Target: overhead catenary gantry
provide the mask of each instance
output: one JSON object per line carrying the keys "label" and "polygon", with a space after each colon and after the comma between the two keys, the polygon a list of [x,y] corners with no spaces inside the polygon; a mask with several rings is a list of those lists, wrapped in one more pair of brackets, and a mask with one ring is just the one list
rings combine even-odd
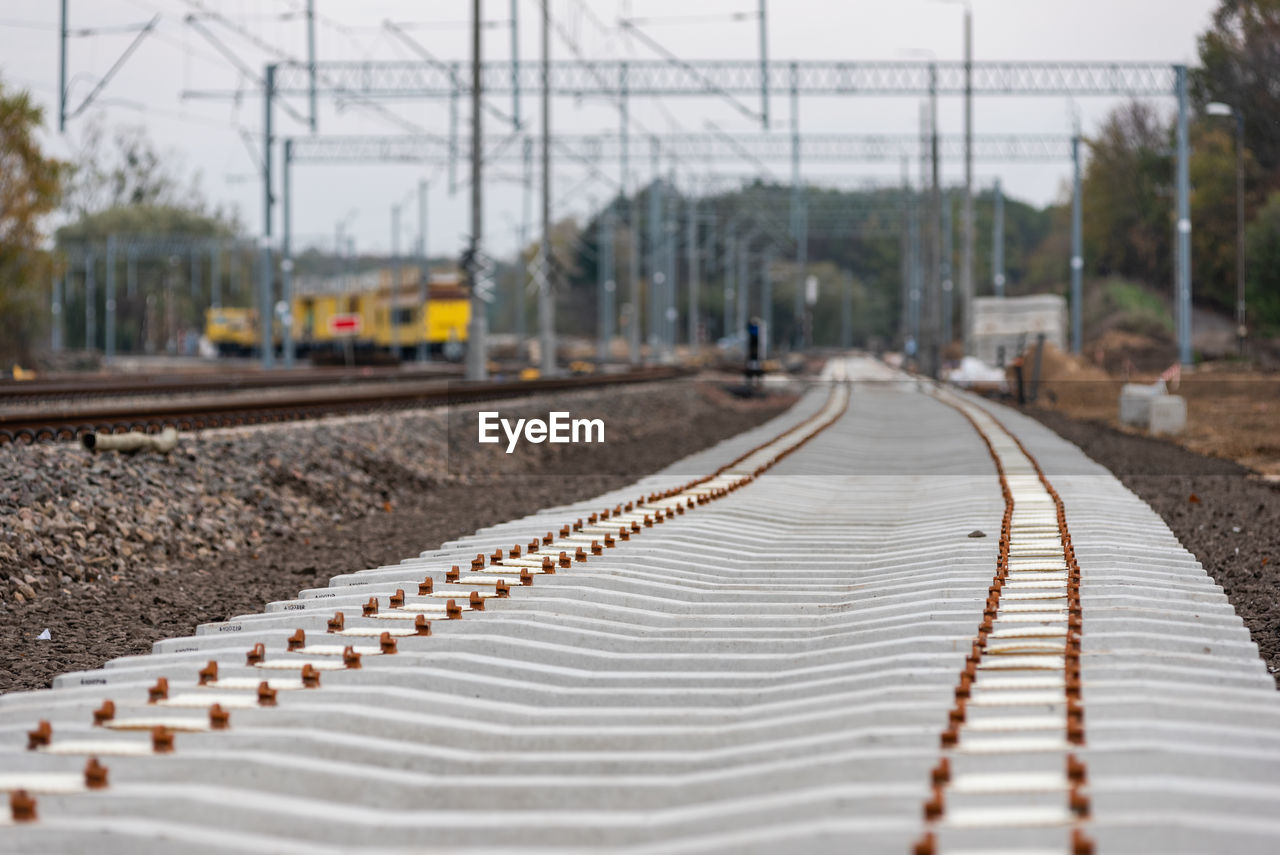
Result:
{"label": "overhead catenary gantry", "polygon": [[[610,99],[625,115],[627,98],[720,97],[774,93],[801,96],[890,96],[915,95],[983,97],[1008,96],[1173,96],[1178,104],[1176,176],[1177,243],[1175,260],[1181,359],[1190,361],[1190,266],[1189,159],[1187,136],[1188,95],[1186,66],[1162,63],[1096,62],[787,61],[619,60],[584,61],[572,60],[541,63],[493,61],[474,67],[470,91],[463,93],[447,66],[411,61],[365,61],[285,62],[269,65],[264,80],[264,233],[269,243],[272,205],[272,104],[277,98],[310,97],[317,76],[321,94],[358,95],[365,99],[441,99],[542,90],[549,97]],[[966,252],[962,283],[966,343],[969,337],[972,291],[971,253]],[[240,97],[241,93],[227,91],[185,92],[186,97]],[[627,144],[625,135],[620,140],[620,161],[625,163]],[[971,225],[965,234],[966,246],[972,243]],[[268,283],[269,268],[264,268],[264,286]],[[627,187],[625,164],[622,185]]]}

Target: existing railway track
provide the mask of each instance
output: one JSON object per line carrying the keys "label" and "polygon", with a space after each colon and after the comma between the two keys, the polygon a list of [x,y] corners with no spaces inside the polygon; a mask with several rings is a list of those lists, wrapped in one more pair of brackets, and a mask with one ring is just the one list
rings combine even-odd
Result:
{"label": "existing railway track", "polygon": [[256,387],[257,393],[230,395],[225,387],[214,394],[134,400],[76,400],[57,406],[45,403],[0,411],[0,444],[78,439],[88,433],[157,432],[169,427],[183,431],[297,420],[380,409],[396,409],[487,400],[674,378],[689,373],[677,367],[656,367],[620,373],[477,383],[446,380],[401,380],[391,383],[365,384],[326,384],[322,389],[310,383],[305,387]]}
{"label": "existing railway track", "polygon": [[0,828],[0,851],[198,852],[521,851],[947,853],[1268,852],[1280,849],[1280,702],[1251,641],[1223,595],[1150,510],[1076,450],[1019,415],[854,364],[858,378],[889,382],[811,393],[780,419],[623,490],[493,527],[400,564],[335,577],[328,586],[156,645],[156,652],[58,678],[54,690],[0,698],[0,789],[10,790],[11,829]]}
{"label": "existing railway track", "polygon": [[0,380],[0,407],[24,402],[80,400],[122,397],[282,388],[301,388],[317,386],[355,385],[373,382],[416,382],[462,376],[461,367],[433,363],[430,370],[375,367],[353,368],[311,368],[272,372],[237,369],[131,375],[65,375],[26,381]]}

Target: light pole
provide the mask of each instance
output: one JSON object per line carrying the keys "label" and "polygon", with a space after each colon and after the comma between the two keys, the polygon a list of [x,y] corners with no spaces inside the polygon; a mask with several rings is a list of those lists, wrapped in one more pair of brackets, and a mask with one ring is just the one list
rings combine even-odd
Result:
{"label": "light pole", "polygon": [[1206,107],[1207,114],[1217,116],[1234,116],[1236,128],[1235,146],[1236,166],[1237,259],[1236,268],[1237,290],[1236,299],[1236,320],[1239,355],[1244,355],[1247,330],[1246,319],[1245,272],[1245,223],[1244,200],[1244,127],[1242,111],[1222,102],[1211,102]]}
{"label": "light pole", "polygon": [[973,34],[972,10],[969,0],[933,0],[937,2],[962,5],[964,9],[964,61],[965,91],[964,122],[965,150],[965,189],[963,203],[963,226],[962,259],[960,282],[962,310],[962,334],[965,354],[970,353],[972,325],[972,301],[974,294],[973,271],[974,236],[974,214],[972,189],[973,177],[973,108],[972,68],[973,62]]}

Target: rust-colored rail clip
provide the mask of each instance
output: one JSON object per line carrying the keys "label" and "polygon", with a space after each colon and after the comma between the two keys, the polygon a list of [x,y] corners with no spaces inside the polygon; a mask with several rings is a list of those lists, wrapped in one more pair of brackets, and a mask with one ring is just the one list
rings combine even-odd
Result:
{"label": "rust-colored rail clip", "polygon": [[379,644],[382,655],[392,655],[398,652],[396,639],[388,632],[384,630],[379,639]]}
{"label": "rust-colored rail clip", "polygon": [[269,681],[261,681],[257,688],[257,702],[259,706],[276,706],[278,691],[270,686]]}
{"label": "rust-colored rail clip", "polygon": [[555,538],[552,532],[549,531],[543,536],[542,541],[543,545],[549,545],[553,543]]}
{"label": "rust-colored rail clip", "polygon": [[294,652],[302,650],[306,645],[306,640],[305,631],[299,627],[287,640],[287,651]]}
{"label": "rust-colored rail clip", "polygon": [[148,689],[148,703],[153,704],[168,698],[168,683],[166,677],[161,676],[157,678],[156,683]]}
{"label": "rust-colored rail clip", "polygon": [[543,573],[551,574],[555,574],[555,564],[550,556],[544,556],[541,569]]}
{"label": "rust-colored rail clip", "polygon": [[345,617],[343,612],[337,610],[327,623],[327,632],[334,633],[342,631],[345,626]]}
{"label": "rust-colored rail clip", "polygon": [[941,818],[944,812],[945,804],[943,792],[941,787],[935,785],[932,789],[932,795],[930,799],[925,802],[923,809],[925,820],[931,822],[935,821]]}
{"label": "rust-colored rail clip", "polygon": [[93,712],[93,722],[94,726],[101,726],[114,719],[116,710],[114,702],[109,699],[105,699],[100,707]]}
{"label": "rust-colored rail clip", "polygon": [[169,728],[162,726],[155,726],[151,732],[153,752],[159,754],[165,754],[174,752],[174,732]]}
{"label": "rust-colored rail clip", "polygon": [[472,591],[469,595],[469,604],[472,609],[476,611],[483,611],[485,608],[485,601],[478,591]]}
{"label": "rust-colored rail clip", "polygon": [[474,571],[481,569],[485,566],[485,558],[482,553],[478,553],[475,558],[471,562],[471,569]]}
{"label": "rust-colored rail clip", "polygon": [[362,615],[368,617],[377,614],[379,610],[379,605],[376,597],[370,597],[368,601],[362,606]]}
{"label": "rust-colored rail clip", "polygon": [[35,750],[42,747],[46,747],[50,744],[52,736],[52,728],[50,723],[46,720],[40,720],[34,730],[28,732],[28,750]]}
{"label": "rust-colored rail clip", "polygon": [[420,614],[415,617],[414,624],[415,634],[419,636],[431,636],[431,624],[424,615]]}
{"label": "rust-colored rail clip", "polygon": [[522,586],[529,586],[533,585],[533,574],[526,568],[521,569],[519,580]]}
{"label": "rust-colored rail clip", "polygon": [[107,767],[101,765],[96,756],[91,756],[87,761],[84,772],[85,782],[86,788],[91,790],[102,789],[108,787],[108,781],[109,771]]}
{"label": "rust-colored rail clip", "polygon": [[571,560],[566,551],[560,551],[558,562],[560,568],[567,568],[571,566]]}
{"label": "rust-colored rail clip", "polygon": [[36,801],[26,790],[19,789],[10,792],[10,808],[12,819],[15,823],[32,822],[38,820]]}
{"label": "rust-colored rail clip", "polygon": [[936,835],[932,832],[926,832],[915,844],[913,848],[913,855],[937,855]]}
{"label": "rust-colored rail clip", "polygon": [[597,540],[593,540],[591,544],[590,549],[592,555],[601,555],[603,552],[603,548]]}
{"label": "rust-colored rail clip", "polygon": [[264,661],[265,655],[265,646],[261,643],[257,643],[246,653],[246,662],[247,666],[254,666]]}
{"label": "rust-colored rail clip", "polygon": [[433,579],[428,575],[424,580],[418,583],[418,596],[426,596],[432,594],[434,589]]}
{"label": "rust-colored rail clip", "polygon": [[463,615],[462,609],[453,599],[449,599],[446,604],[446,613],[447,619],[454,620],[461,619]]}
{"label": "rust-colored rail clip", "polygon": [[502,564],[503,558],[503,550],[497,547],[490,557],[490,565],[498,565]]}
{"label": "rust-colored rail clip", "polygon": [[607,548],[614,548],[616,545],[616,541],[611,534],[605,534],[604,539],[604,546]]}
{"label": "rust-colored rail clip", "polygon": [[537,538],[535,538],[528,543],[527,551],[530,553],[536,553],[539,548],[539,542]]}
{"label": "rust-colored rail clip", "polygon": [[209,708],[209,714],[210,728],[214,730],[225,730],[229,728],[230,713],[219,704],[215,703]]}
{"label": "rust-colored rail clip", "polygon": [[504,579],[498,579],[495,585],[495,593],[498,598],[507,598],[510,594],[510,588],[508,583],[506,583]]}
{"label": "rust-colored rail clip", "polygon": [[403,589],[398,589],[389,597],[388,604],[389,608],[395,609],[402,608],[405,602],[405,593]]}
{"label": "rust-colored rail clip", "polygon": [[203,686],[216,683],[218,678],[218,665],[216,660],[209,660],[205,667],[198,672],[198,684]]}
{"label": "rust-colored rail clip", "polygon": [[355,651],[353,647],[349,645],[343,649],[342,659],[344,666],[349,669],[357,669],[361,668],[361,655]]}
{"label": "rust-colored rail clip", "polygon": [[933,786],[940,787],[950,782],[951,778],[951,772],[949,758],[943,757],[931,772],[931,778]]}
{"label": "rust-colored rail clip", "polygon": [[519,544],[514,544],[511,549],[509,554],[511,558],[519,558],[521,555],[521,548]]}
{"label": "rust-colored rail clip", "polygon": [[313,689],[320,687],[320,673],[312,664],[308,663],[302,667],[300,674],[300,679],[304,688]]}
{"label": "rust-colored rail clip", "polygon": [[574,561],[579,562],[585,562],[587,559],[587,555],[583,547],[580,546],[575,549]]}

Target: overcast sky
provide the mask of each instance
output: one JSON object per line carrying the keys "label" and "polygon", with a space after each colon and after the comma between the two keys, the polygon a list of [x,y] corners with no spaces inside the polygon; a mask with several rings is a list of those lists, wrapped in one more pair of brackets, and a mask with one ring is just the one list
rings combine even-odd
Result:
{"label": "overcast sky", "polygon": [[[297,58],[305,57],[304,0],[69,0],[72,29],[102,29],[142,23],[158,13],[160,21],[97,99],[108,124],[142,124],[160,147],[180,157],[184,172],[200,172],[202,192],[213,202],[236,208],[251,231],[261,229],[261,190],[246,132],[256,147],[261,127],[261,104],[237,69],[183,19],[201,8],[216,10],[266,44]],[[1196,37],[1207,27],[1217,0],[974,0],[975,59],[1151,61],[1195,64]],[[770,60],[962,58],[962,6],[922,0],[771,0],[767,17]],[[443,172],[404,164],[355,166],[300,166],[295,170],[294,244],[332,246],[336,223],[345,219],[361,250],[384,250],[390,246],[390,207],[411,197],[420,178],[431,178],[428,245],[434,255],[459,251],[469,219],[466,193],[450,197]],[[651,58],[656,55],[617,26],[621,17],[645,18],[644,31],[680,57],[695,59],[754,59],[759,52],[754,0],[552,0],[552,12],[587,58]],[[320,59],[409,59],[408,51],[381,28],[384,19],[410,24],[413,37],[440,58],[467,60],[469,2],[458,0],[316,0]],[[69,140],[57,135],[58,1],[0,0],[0,77],[6,85],[30,89],[49,114],[44,140],[51,151],[65,156]],[[1118,100],[1004,97],[975,101],[975,132],[1070,134],[1075,111],[1087,136]],[[915,133],[920,102],[912,98],[802,99],[801,128],[813,132]],[[758,131],[758,126],[725,102],[705,98],[662,102],[632,99],[636,123],[655,132],[703,132],[707,118],[725,130]],[[1070,164],[980,163],[976,168],[981,185],[1000,177],[1008,194],[1041,206],[1060,196]],[[116,31],[70,39],[70,103],[77,106],[133,37]],[[486,229],[491,251],[510,252],[523,211],[522,190],[513,183],[486,185]],[[556,212],[583,214],[612,190],[570,163],[556,169]],[[573,134],[617,130],[616,111],[605,103],[556,101],[552,128]],[[400,133],[402,129],[374,115],[324,102],[319,113],[321,134]],[[813,183],[897,180],[897,164],[814,165],[805,171]],[[510,0],[486,0],[485,58],[510,58]],[[448,130],[448,103],[395,104],[393,110],[440,134]],[[538,57],[537,0],[517,0],[522,59]],[[251,68],[261,69],[269,54],[242,36],[212,23],[208,26]],[[242,87],[251,92],[239,103],[184,99],[183,91]],[[939,118],[943,134],[962,131],[962,102],[943,98]],[[417,232],[415,202],[403,217],[404,247]],[[787,103],[774,99],[775,133],[786,133]],[[302,134],[306,128],[278,112],[280,134]],[[558,34],[552,41],[553,58],[573,57]],[[944,179],[960,181],[962,164],[943,163]],[[750,173],[753,165],[719,164],[720,171]],[[525,97],[521,110],[536,118],[537,97]],[[73,139],[84,126],[84,116],[71,121],[66,136]],[[638,158],[636,179],[648,179],[647,158]],[[687,170],[692,180],[707,172],[700,164]],[[787,164],[776,165],[777,175],[789,176]],[[1172,98],[1155,101],[1171,111]]]}

